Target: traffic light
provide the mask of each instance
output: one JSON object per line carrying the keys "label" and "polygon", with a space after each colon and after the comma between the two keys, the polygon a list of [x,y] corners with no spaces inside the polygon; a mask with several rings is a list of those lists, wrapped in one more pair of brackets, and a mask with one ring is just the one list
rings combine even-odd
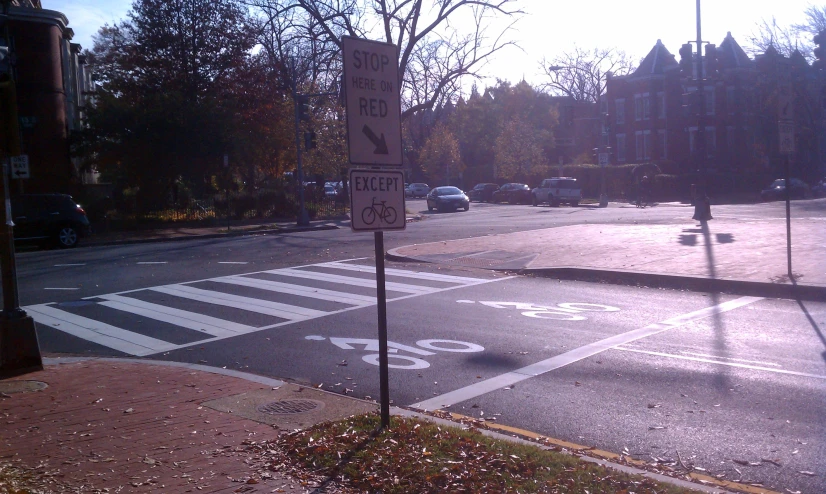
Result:
{"label": "traffic light", "polygon": [[819,68],[826,68],[826,30],[823,30],[813,37],[813,41],[816,45],[814,49],[813,48],[813,53],[816,58],[815,62],[813,64],[814,67]]}
{"label": "traffic light", "polygon": [[693,78],[693,55],[692,48],[691,44],[687,43],[682,45],[679,51],[680,57],[680,61],[679,63],[681,76],[685,78]]}
{"label": "traffic light", "polygon": [[707,44],[705,48],[705,71],[706,77],[710,79],[716,77],[719,69],[718,64],[718,55],[716,45],[712,44]]}
{"label": "traffic light", "polygon": [[298,107],[298,115],[299,121],[308,121],[310,118],[311,110],[309,102],[309,98],[305,96],[298,96],[296,103],[297,103]]}
{"label": "traffic light", "polygon": [[316,133],[311,131],[309,132],[305,132],[304,134],[305,150],[309,151],[309,150],[317,148]]}

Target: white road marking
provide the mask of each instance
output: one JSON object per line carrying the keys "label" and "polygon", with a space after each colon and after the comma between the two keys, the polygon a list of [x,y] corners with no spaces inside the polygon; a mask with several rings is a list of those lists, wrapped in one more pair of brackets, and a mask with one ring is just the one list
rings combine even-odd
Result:
{"label": "white road marking", "polygon": [[219,261],[218,264],[232,264],[245,265],[249,263],[247,262],[241,262],[223,261]]}
{"label": "white road marking", "polygon": [[[385,275],[388,275],[434,281],[439,281],[453,283],[472,283],[478,281],[478,279],[472,278],[434,273],[411,271],[389,268],[385,268]],[[368,273],[376,273],[376,266],[352,264],[347,264],[339,262],[330,262],[317,265],[317,266]]]}
{"label": "white road marking", "polygon": [[670,358],[723,365],[734,367],[766,371],[771,372],[826,380],[826,375],[819,375],[774,368],[761,366],[751,365],[733,362],[726,362],[707,358],[693,357],[683,355],[679,355],[643,350],[620,347],[616,347],[615,350],[646,354]]}
{"label": "white road marking", "polygon": [[231,276],[227,277],[217,278],[210,281],[250,287],[271,291],[295,295],[329,301],[339,302],[354,305],[372,305],[376,301],[375,297],[348,293],[279,282],[241,276]]}
{"label": "white road marking", "polygon": [[[201,332],[210,337],[184,344],[174,344],[148,337],[135,332],[71,314],[46,304],[22,307],[32,312],[32,316],[37,322],[68,333],[74,336],[132,355],[141,356],[208,343],[249,333],[285,326],[299,321],[338,314],[377,304],[375,297],[246,277],[254,274],[269,273],[282,274],[280,270],[254,272],[242,275],[192,281],[185,284],[135,289],[104,295],[85,297],[84,299],[129,314],[133,314]],[[227,306],[280,317],[286,320],[258,328],[124,296],[128,294],[143,292],[149,290],[211,304]],[[252,284],[257,288],[309,298],[326,299],[334,297],[336,301],[352,306],[329,312],[195,288],[190,284],[207,281],[237,284]],[[467,282],[461,282],[455,277],[457,286],[441,288],[395,284],[394,288],[406,287],[411,290],[398,290],[410,294],[387,300],[391,302],[472,286],[507,280],[514,277],[491,279],[462,278]],[[375,280],[342,277],[335,278],[338,282],[353,281],[350,285],[375,286]],[[299,269],[316,265],[306,265],[287,269],[289,271],[298,270],[298,274],[313,273]],[[58,290],[77,290],[77,288],[52,288]],[[356,261],[362,258],[338,262]]]}
{"label": "white road marking", "polygon": [[70,291],[77,290],[80,288],[70,288],[50,287],[45,287],[44,290],[61,291]]}
{"label": "white road marking", "polygon": [[660,333],[694,321],[739,308],[761,300],[761,297],[742,297],[724,303],[677,316],[670,319],[598,341],[542,361],[530,365],[447,393],[412,405],[410,407],[428,410],[438,409],[465,401],[574,363],[578,361],[624,344]]}
{"label": "white road marking", "polygon": [[26,306],[25,309],[36,322],[73,335],[80,338],[129,354],[137,356],[142,356],[166,351],[177,347],[177,345],[103,323],[98,321],[83,317],[43,304],[34,306]]}
{"label": "white road marking", "polygon": [[135,264],[142,265],[153,265],[162,264],[166,264],[169,262],[138,262]]}
{"label": "white road marking", "polygon": [[[283,276],[294,277],[341,284],[372,288],[376,288],[376,280],[370,279],[353,278],[349,277],[309,271],[304,271],[296,269],[280,269],[266,272],[269,273]],[[385,282],[385,287],[387,291],[393,291],[405,293],[425,294],[436,292],[438,288],[416,285],[411,285],[389,282]]]}
{"label": "white road marking", "polygon": [[759,361],[726,357],[719,356],[685,351],[680,351],[684,354],[715,359],[729,360],[748,363],[751,364],[757,364],[767,366],[782,367],[782,365],[776,363]]}
{"label": "white road marking", "polygon": [[57,264],[53,266],[58,267],[63,267],[80,266],[84,266],[87,264],[83,263],[71,263],[69,264]]}
{"label": "white road marking", "polygon": [[148,302],[132,298],[115,295],[100,296],[106,301],[98,303],[101,305],[178,326],[206,333],[212,336],[234,336],[252,331],[257,328],[238,323]]}
{"label": "white road marking", "polygon": [[152,287],[148,289],[175,296],[213,304],[236,308],[273,316],[292,321],[318,317],[326,314],[326,312],[270,301],[228,294],[221,292],[200,289],[185,285],[165,285],[167,286]]}

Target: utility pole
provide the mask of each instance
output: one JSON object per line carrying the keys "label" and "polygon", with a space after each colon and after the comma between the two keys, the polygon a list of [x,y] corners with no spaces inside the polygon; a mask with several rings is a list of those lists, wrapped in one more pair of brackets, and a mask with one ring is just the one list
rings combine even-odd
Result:
{"label": "utility pole", "polygon": [[[0,270],[2,274],[3,310],[0,314],[0,378],[10,377],[42,369],[42,361],[34,321],[19,305],[14,248],[13,223],[9,191],[10,157],[20,155],[20,134],[18,126],[17,104],[13,68],[10,63],[8,72],[0,72],[0,163],[2,163],[2,183],[0,205],[2,212],[0,232]],[[2,40],[9,55],[14,54],[11,49],[8,22],[9,0],[2,0]]]}
{"label": "utility pole", "polygon": [[703,44],[701,32],[701,0],[696,0],[696,27],[697,37],[696,41],[697,51],[695,62],[695,72],[697,84],[698,118],[696,145],[696,158],[698,162],[699,181],[695,205],[694,220],[704,222],[712,219],[708,194],[707,171],[707,160],[705,136],[706,114],[706,103],[704,83],[703,52]]}

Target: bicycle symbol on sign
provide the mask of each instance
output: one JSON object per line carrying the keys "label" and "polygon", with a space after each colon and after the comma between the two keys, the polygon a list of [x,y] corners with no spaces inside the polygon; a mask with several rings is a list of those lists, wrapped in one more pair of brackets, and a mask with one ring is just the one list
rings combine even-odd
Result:
{"label": "bicycle symbol on sign", "polygon": [[394,207],[386,205],[386,201],[377,201],[375,196],[373,198],[371,206],[364,208],[362,212],[362,219],[365,225],[371,225],[378,219],[379,223],[392,224],[397,220],[397,213]]}
{"label": "bicycle symbol on sign", "polygon": [[[464,353],[484,352],[484,347],[473,343],[453,340],[437,339],[429,339],[416,341],[417,347],[410,346],[394,342],[388,341],[388,368],[413,370],[429,368],[430,363],[420,358],[400,354],[397,352],[405,352],[421,356],[432,356],[439,352]],[[379,352],[379,340],[373,339],[329,337],[329,341],[339,348],[346,350],[358,349],[355,346],[363,346],[366,352]],[[363,356],[362,360],[369,364],[379,366],[380,353],[372,353]],[[311,335],[304,338],[313,341],[324,341],[327,337]]]}

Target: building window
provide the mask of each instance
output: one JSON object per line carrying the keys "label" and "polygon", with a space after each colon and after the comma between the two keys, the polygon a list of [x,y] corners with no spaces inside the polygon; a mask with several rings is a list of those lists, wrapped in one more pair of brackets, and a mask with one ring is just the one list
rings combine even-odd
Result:
{"label": "building window", "polygon": [[657,111],[659,119],[665,119],[666,117],[665,92],[657,92]]}
{"label": "building window", "polygon": [[704,87],[705,100],[706,114],[709,115],[715,115],[715,91],[713,87]]}
{"label": "building window", "polygon": [[638,131],[635,133],[636,155],[637,160],[651,160],[651,152],[650,131],[646,130],[647,131]]}
{"label": "building window", "polygon": [[728,111],[728,115],[734,115],[736,111],[735,90],[735,86],[728,86],[726,89],[726,104]]}
{"label": "building window", "polygon": [[659,155],[660,159],[667,159],[667,141],[666,132],[663,128],[658,131],[658,137]]}
{"label": "building window", "polygon": [[625,99],[615,99],[616,111],[616,124],[625,124]]}
{"label": "building window", "polygon": [[635,120],[648,120],[650,117],[650,100],[649,93],[644,93],[642,94],[637,94],[634,96],[635,104]]}
{"label": "building window", "polygon": [[626,161],[626,138],[625,134],[616,134],[616,156],[618,162],[622,162]]}
{"label": "building window", "polygon": [[[713,157],[716,153],[716,129],[712,126],[707,126],[703,135],[704,139],[706,154],[707,158]],[[692,154],[697,152],[697,127],[689,127],[689,143],[690,151]]]}

